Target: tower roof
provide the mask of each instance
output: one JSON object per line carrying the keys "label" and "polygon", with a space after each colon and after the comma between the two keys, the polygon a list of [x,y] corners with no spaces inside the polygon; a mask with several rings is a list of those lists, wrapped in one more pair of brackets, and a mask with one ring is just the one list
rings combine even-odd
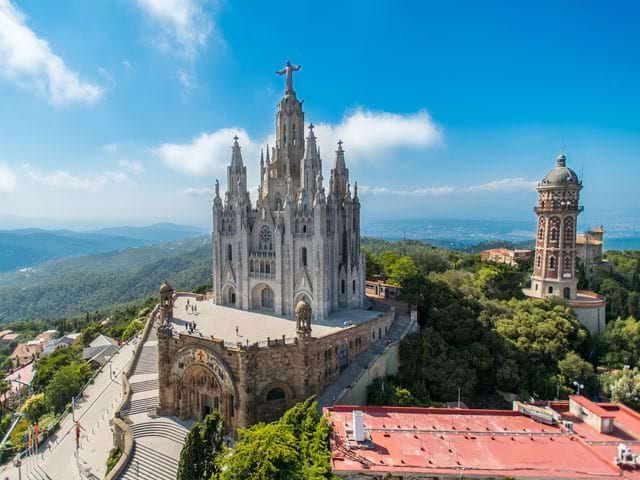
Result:
{"label": "tower roof", "polygon": [[542,187],[559,187],[576,185],[574,186],[580,186],[581,184],[577,174],[570,168],[566,166],[566,157],[563,151],[561,152],[556,159],[557,163],[555,167],[549,171],[539,184]]}
{"label": "tower roof", "polygon": [[234,137],[234,143],[232,147],[232,156],[231,165],[234,166],[243,166],[243,162],[241,152],[241,148],[238,142],[239,137],[236,134]]}

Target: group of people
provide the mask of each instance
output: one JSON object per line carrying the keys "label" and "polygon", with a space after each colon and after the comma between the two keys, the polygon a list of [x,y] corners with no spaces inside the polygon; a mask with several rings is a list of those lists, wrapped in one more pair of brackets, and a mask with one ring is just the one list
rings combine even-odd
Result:
{"label": "group of people", "polygon": [[194,303],[195,304],[190,304],[190,300],[188,298],[186,303],[185,308],[186,313],[189,313],[190,310],[192,314],[196,314],[198,313],[197,309],[197,305]]}

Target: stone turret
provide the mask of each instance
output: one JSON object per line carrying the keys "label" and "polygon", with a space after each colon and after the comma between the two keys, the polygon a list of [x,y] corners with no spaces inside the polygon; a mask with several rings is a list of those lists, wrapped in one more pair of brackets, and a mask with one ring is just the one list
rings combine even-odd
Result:
{"label": "stone turret", "polygon": [[173,319],[174,289],[167,282],[163,282],[160,287],[160,312],[162,320]]}

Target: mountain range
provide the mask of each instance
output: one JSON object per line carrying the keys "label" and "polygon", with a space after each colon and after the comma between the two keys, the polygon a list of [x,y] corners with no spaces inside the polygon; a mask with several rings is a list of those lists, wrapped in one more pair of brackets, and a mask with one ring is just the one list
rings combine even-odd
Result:
{"label": "mountain range", "polygon": [[178,225],[167,223],[160,223],[143,227],[129,226],[104,228],[92,231],[48,230],[31,228],[14,230],[0,230],[0,272],[29,268],[48,261],[68,257],[96,254],[117,251],[125,249],[192,238],[204,234],[204,230],[194,227]]}

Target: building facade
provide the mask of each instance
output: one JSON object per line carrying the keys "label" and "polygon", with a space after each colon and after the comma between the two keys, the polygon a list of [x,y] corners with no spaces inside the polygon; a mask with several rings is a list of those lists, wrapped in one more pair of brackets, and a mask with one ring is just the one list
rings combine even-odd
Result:
{"label": "building facade", "polygon": [[315,318],[324,319],[334,310],[344,308],[363,308],[365,295],[365,272],[364,257],[360,249],[360,203],[355,183],[352,193],[342,142],[338,142],[327,194],[323,185],[322,161],[311,123],[305,140],[304,111],[293,87],[292,73],[297,69],[288,63],[283,71],[287,76],[285,93],[277,108],[275,146],[260,155],[260,181],[256,203],[252,204],[247,187],[247,175],[238,139],[234,139],[230,165],[227,170],[227,191],[222,198],[217,181],[213,206],[213,284],[216,303],[246,310],[259,310],[292,317],[295,305],[302,299],[311,306]]}
{"label": "building facade", "polygon": [[577,294],[576,261],[576,233],[577,217],[583,209],[579,204],[582,183],[575,172],[566,166],[566,156],[562,152],[557,158],[557,165],[537,184],[538,204],[534,210],[538,217],[534,266],[534,272],[531,278],[531,295],[536,297],[557,296],[570,300],[575,299]]}

